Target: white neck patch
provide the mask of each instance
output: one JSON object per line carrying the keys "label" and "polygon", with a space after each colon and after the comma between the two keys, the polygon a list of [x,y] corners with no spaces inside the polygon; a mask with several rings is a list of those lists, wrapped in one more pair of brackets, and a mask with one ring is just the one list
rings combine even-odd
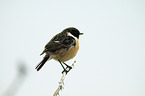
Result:
{"label": "white neck patch", "polygon": [[76,39],[78,38],[76,37],[69,32],[68,31],[68,36],[70,36]]}

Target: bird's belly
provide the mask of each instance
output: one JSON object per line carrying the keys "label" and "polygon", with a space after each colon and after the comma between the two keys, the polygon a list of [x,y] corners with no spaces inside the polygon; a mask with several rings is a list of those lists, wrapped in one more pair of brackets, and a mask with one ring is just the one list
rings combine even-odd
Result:
{"label": "bird's belly", "polygon": [[67,61],[75,57],[79,48],[79,46],[78,41],[76,46],[72,46],[68,49],[62,49],[57,52],[59,53],[56,53],[53,57],[53,59],[57,60],[61,60],[59,61],[63,62]]}

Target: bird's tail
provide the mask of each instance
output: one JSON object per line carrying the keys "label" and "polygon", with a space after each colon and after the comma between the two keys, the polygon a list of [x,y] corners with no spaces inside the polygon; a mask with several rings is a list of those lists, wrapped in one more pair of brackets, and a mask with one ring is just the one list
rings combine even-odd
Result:
{"label": "bird's tail", "polygon": [[49,58],[51,56],[45,56],[41,62],[37,65],[35,69],[38,71],[40,70]]}

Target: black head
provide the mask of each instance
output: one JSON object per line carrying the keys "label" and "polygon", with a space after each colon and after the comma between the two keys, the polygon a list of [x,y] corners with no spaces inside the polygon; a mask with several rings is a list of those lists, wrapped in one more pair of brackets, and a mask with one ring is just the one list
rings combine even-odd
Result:
{"label": "black head", "polygon": [[80,33],[79,30],[73,27],[70,27],[63,30],[66,32],[70,32],[71,34],[79,39],[79,36],[84,34],[82,33]]}

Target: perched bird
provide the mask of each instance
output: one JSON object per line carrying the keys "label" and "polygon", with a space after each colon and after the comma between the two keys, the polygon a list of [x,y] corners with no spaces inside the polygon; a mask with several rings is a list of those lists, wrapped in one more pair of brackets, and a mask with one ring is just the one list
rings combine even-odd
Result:
{"label": "perched bird", "polygon": [[[45,55],[42,61],[37,65],[35,69],[38,71],[41,69],[46,62],[47,61],[53,59],[59,61],[59,62],[63,68],[65,70],[62,72],[67,72],[65,73],[69,72],[65,69],[67,68],[70,68],[71,70],[71,66],[68,65],[64,62],[67,61],[75,57],[79,48],[79,40],[78,40],[80,35],[83,35],[83,33],[80,33],[79,30],[73,27],[70,27],[65,29],[60,33],[59,33],[52,38],[46,45],[43,52],[39,55],[41,55],[45,53]],[[63,64],[67,66],[66,68],[63,65]]]}

